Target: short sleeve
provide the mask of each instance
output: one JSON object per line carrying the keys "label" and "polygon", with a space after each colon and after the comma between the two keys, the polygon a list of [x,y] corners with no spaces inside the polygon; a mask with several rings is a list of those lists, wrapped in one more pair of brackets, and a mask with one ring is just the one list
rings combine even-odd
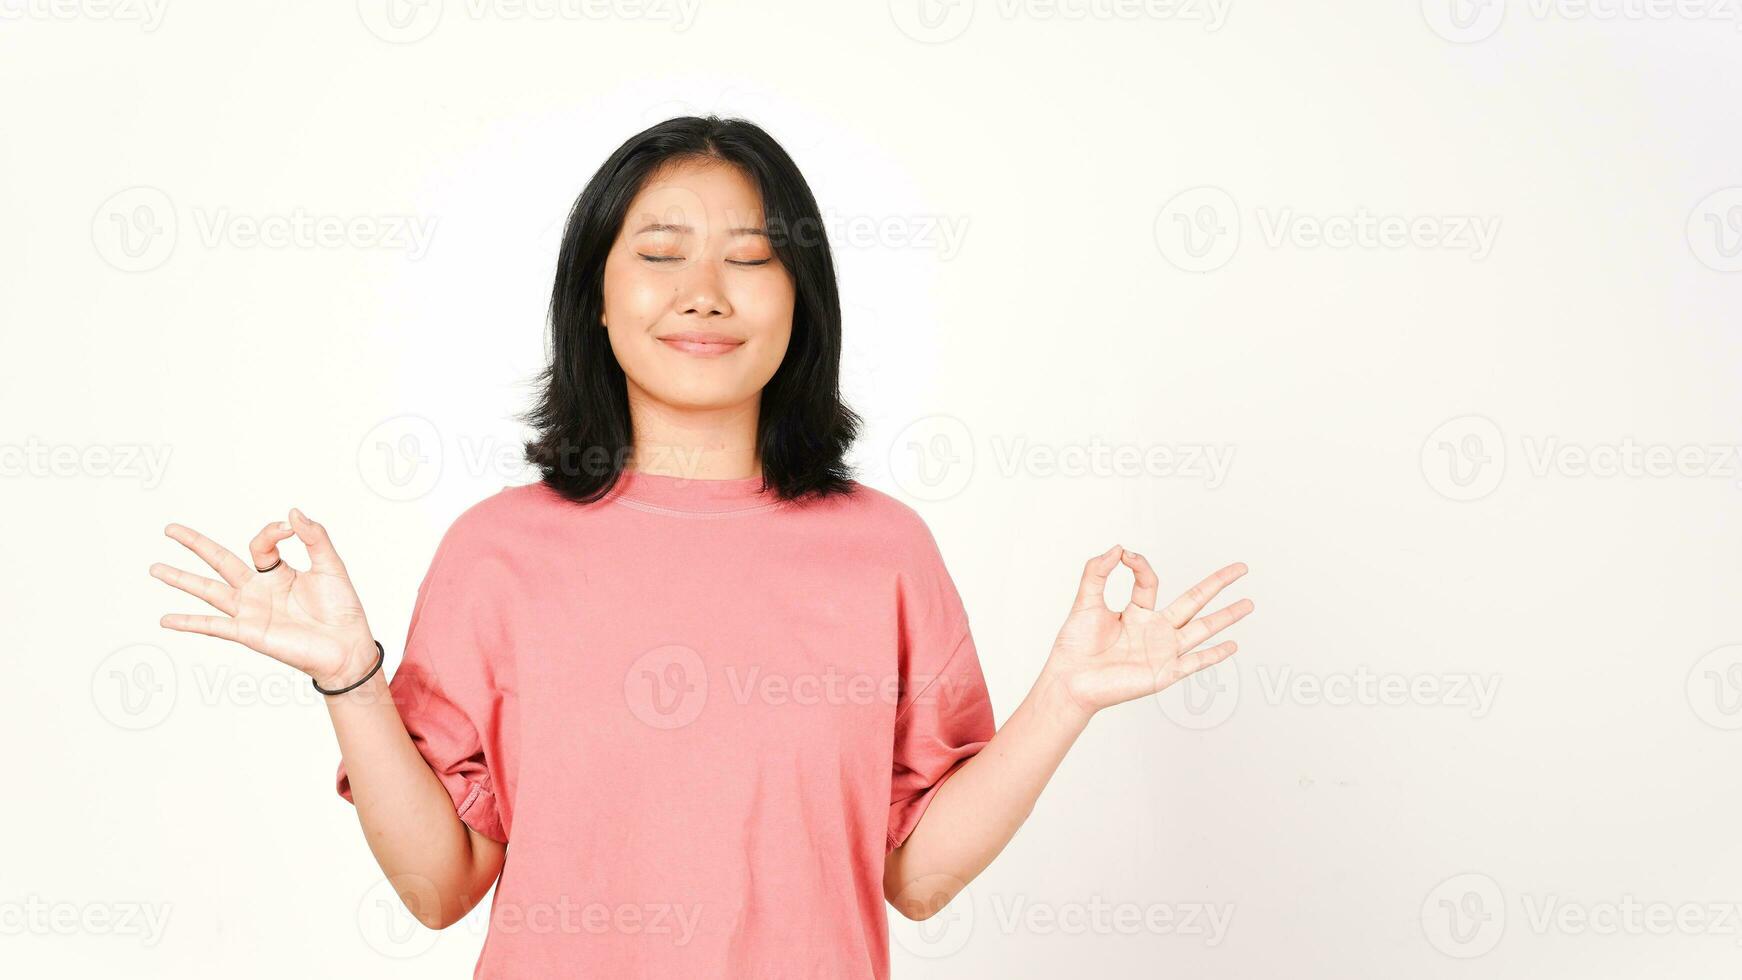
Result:
{"label": "short sleeve", "polygon": [[[449,794],[461,820],[486,837],[506,844],[508,837],[497,795],[497,783],[481,733],[495,730],[497,700],[486,655],[491,628],[488,594],[461,580],[466,564],[458,524],[445,535],[420,587],[410,622],[403,656],[388,685],[411,740]],[[343,759],[337,769],[337,792],[346,800],[354,803]]]}
{"label": "short sleeve", "polygon": [[903,573],[900,589],[901,683],[895,720],[893,766],[886,852],[900,847],[918,824],[938,788],[989,742],[996,731],[992,706],[964,607],[928,530],[922,527],[912,567]]}

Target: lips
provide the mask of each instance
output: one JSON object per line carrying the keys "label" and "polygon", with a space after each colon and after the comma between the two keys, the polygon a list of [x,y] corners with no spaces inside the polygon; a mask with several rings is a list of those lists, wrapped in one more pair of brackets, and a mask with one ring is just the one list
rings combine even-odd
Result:
{"label": "lips", "polygon": [[742,346],[744,340],[726,334],[706,332],[691,332],[687,331],[663,335],[656,338],[666,345],[682,352],[703,356],[716,356],[732,352]]}

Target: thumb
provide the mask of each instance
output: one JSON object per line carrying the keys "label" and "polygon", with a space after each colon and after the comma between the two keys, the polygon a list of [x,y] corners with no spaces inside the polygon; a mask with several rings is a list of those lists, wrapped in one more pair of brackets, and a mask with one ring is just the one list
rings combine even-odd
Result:
{"label": "thumb", "polygon": [[1111,549],[1087,561],[1085,565],[1076,599],[1073,605],[1073,611],[1091,608],[1098,603],[1105,608],[1105,586],[1112,571],[1120,562],[1123,555],[1122,546],[1114,545]]}
{"label": "thumb", "polygon": [[307,518],[299,509],[293,507],[290,511],[291,525],[298,538],[304,545],[309,555],[312,568],[324,572],[345,574],[345,567],[338,555],[324,526]]}

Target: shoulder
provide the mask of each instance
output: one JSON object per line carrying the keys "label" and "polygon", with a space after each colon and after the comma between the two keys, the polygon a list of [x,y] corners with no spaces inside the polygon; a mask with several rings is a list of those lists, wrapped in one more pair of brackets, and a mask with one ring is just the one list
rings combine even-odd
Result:
{"label": "shoulder", "polygon": [[929,537],[930,531],[925,521],[913,507],[893,495],[855,480],[851,482],[852,493],[832,498],[830,502],[842,517],[869,531],[896,535],[904,539],[915,537]]}
{"label": "shoulder", "polygon": [[[853,480],[853,493],[833,499],[824,509],[839,526],[831,529],[831,537],[844,552],[852,552],[863,558],[876,556],[898,568],[931,567],[942,563],[937,542],[929,524],[914,507],[886,492]],[[856,543],[858,547],[847,548],[848,542]]]}
{"label": "shoulder", "polygon": [[438,546],[438,558],[448,553],[475,559],[496,549],[510,547],[528,534],[537,534],[536,527],[555,509],[560,498],[543,483],[507,486],[469,505],[453,519],[444,533]]}

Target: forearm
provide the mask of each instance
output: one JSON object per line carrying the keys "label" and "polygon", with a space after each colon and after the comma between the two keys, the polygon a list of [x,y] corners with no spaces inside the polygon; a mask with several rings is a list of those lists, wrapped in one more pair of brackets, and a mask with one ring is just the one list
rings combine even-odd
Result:
{"label": "forearm", "polygon": [[1038,797],[1088,721],[1088,716],[1065,694],[1061,683],[1051,673],[1044,673],[1021,704],[987,744],[940,785],[920,821],[901,846],[885,860],[884,895],[908,918],[923,919],[936,912],[990,864],[1009,842],[1032,811]]}
{"label": "forearm", "polygon": [[[383,669],[355,690],[325,698],[342,756],[352,798],[369,848],[410,912],[430,928],[442,928],[461,918],[486,893],[498,869],[489,863],[490,854],[474,854],[472,831],[458,817],[449,794],[415,746],[397,709]],[[369,664],[348,674],[353,678],[367,671]],[[485,841],[490,848],[501,848],[494,841]]]}

